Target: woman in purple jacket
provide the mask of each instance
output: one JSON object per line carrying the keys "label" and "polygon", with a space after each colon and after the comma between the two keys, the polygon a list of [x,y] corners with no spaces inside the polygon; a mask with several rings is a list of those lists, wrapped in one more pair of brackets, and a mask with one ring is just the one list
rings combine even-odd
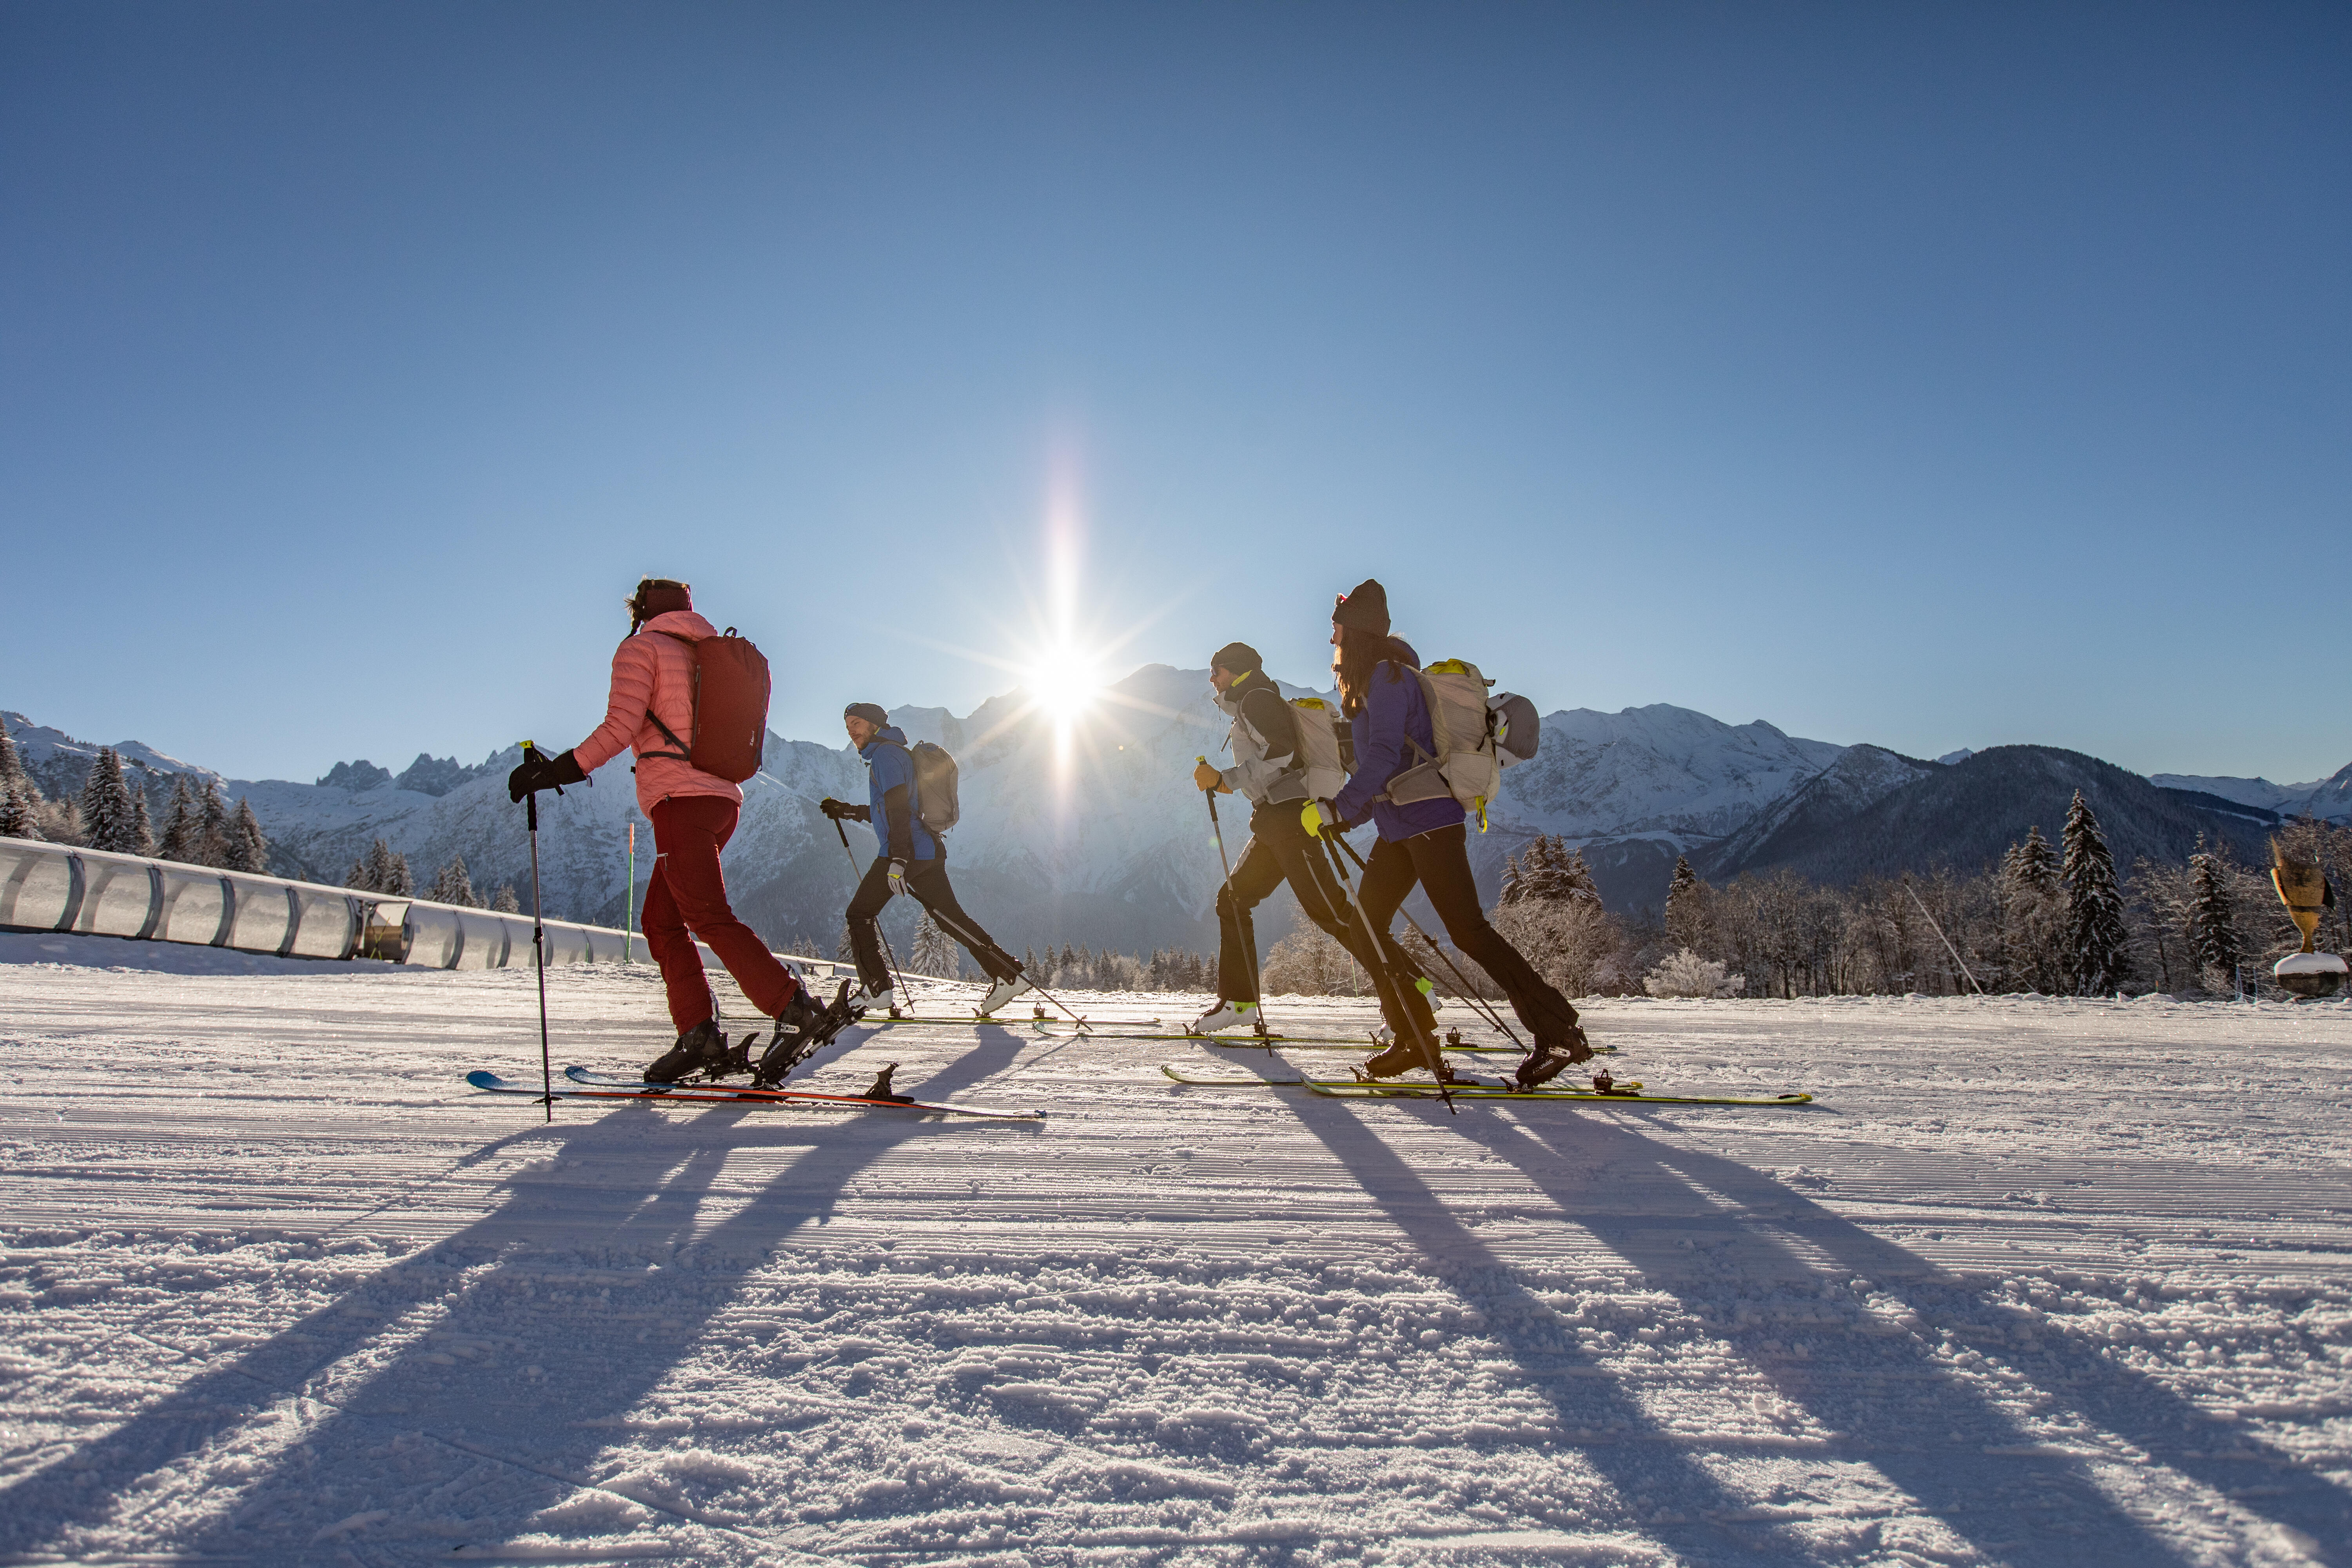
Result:
{"label": "woman in purple jacket", "polygon": [[[1327,806],[1305,808],[1310,832],[1330,816],[1345,829],[1370,817],[1380,832],[1360,889],[1361,904],[1397,973],[1412,969],[1388,930],[1394,914],[1417,883],[1425,890],[1453,942],[1501,986],[1519,1019],[1534,1036],[1534,1048],[1517,1071],[1520,1087],[1532,1088],[1592,1055],[1572,1005],[1487,921],[1468,864],[1464,807],[1449,795],[1397,805],[1387,799],[1391,780],[1409,765],[1407,736],[1425,757],[1434,752],[1434,734],[1412,647],[1391,635],[1385,591],[1377,581],[1368,579],[1334,606],[1332,642],[1339,651],[1334,664],[1343,707],[1352,724],[1356,769],[1349,784]],[[1401,1042],[1365,1065],[1372,1076],[1393,1076],[1423,1064],[1409,1042]]]}

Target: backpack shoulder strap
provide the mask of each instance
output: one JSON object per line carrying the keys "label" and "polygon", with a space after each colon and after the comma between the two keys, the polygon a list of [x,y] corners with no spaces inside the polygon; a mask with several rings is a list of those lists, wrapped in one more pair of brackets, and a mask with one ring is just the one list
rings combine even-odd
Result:
{"label": "backpack shoulder strap", "polygon": [[[646,709],[646,717],[676,751],[666,752],[640,753],[640,760],[649,757],[667,758],[690,763],[692,759],[685,744],[659,717],[650,695]],[[670,631],[655,628],[647,628],[682,643],[691,650],[698,640]],[[657,659],[655,668],[655,684],[657,689],[659,664]]]}

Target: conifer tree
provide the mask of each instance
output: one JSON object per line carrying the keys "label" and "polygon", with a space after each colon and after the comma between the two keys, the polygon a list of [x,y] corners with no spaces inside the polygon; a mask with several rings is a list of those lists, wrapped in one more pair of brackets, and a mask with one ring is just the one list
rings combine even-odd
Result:
{"label": "conifer tree", "polygon": [[2026,989],[2054,994],[2065,987],[2061,959],[2062,930],[2069,905],[2063,893],[2060,861],[2035,825],[2031,826],[2025,841],[2012,845],[2002,861],[2000,887],[2003,923],[2003,949],[2011,979]]}
{"label": "conifer tree", "polygon": [[129,854],[141,853],[136,816],[119,756],[111,748],[100,748],[83,789],[80,801],[86,845],[92,849]]}
{"label": "conifer tree", "polygon": [[461,854],[457,854],[437,871],[425,896],[428,900],[472,908],[478,901],[471,885],[467,868]]}
{"label": "conifer tree", "polygon": [[953,978],[961,973],[961,956],[960,948],[939,926],[927,908],[918,922],[908,960],[910,968],[916,973]]}
{"label": "conifer tree", "polygon": [[375,891],[372,884],[364,857],[354,859],[347,874],[344,887],[357,890]]}
{"label": "conifer tree", "polygon": [[2112,995],[2130,973],[2128,938],[2124,922],[2124,904],[2112,858],[2095,816],[2080,790],[2075,791],[2063,834],[2064,858],[2063,878],[2066,891],[2066,960],[2073,990],[2078,995]]}
{"label": "conifer tree", "polygon": [[380,837],[373,841],[366,856],[364,868],[365,885],[370,890],[387,895],[406,896],[414,893],[414,879],[404,857],[391,850],[386,841]]}
{"label": "conifer tree", "polygon": [[197,863],[211,867],[226,868],[228,865],[230,847],[230,827],[229,814],[216,780],[207,778],[204,784],[200,799],[200,830]]}
{"label": "conifer tree", "polygon": [[1699,952],[1706,944],[1708,896],[1712,889],[1696,874],[1685,858],[1678,855],[1664,904],[1664,921],[1669,940],[1678,948]]}
{"label": "conifer tree", "polygon": [[43,837],[39,822],[40,792],[22,764],[21,756],[4,722],[0,724],[0,837],[37,839]]}
{"label": "conifer tree", "polygon": [[142,856],[152,856],[155,851],[155,841],[147,797],[143,792],[133,792],[131,797],[133,812],[133,836],[138,847],[133,852]]}
{"label": "conifer tree", "polygon": [[2191,857],[2192,915],[2192,949],[2206,989],[2218,991],[2233,989],[2243,955],[2237,928],[2235,904],[2229,870],[2218,854],[2201,851]]}
{"label": "conifer tree", "polygon": [[158,854],[163,860],[196,864],[201,847],[201,823],[194,793],[185,773],[175,775]]}
{"label": "conifer tree", "polygon": [[856,952],[849,923],[845,920],[841,927],[835,948],[835,961],[842,963],[855,963]]}
{"label": "conifer tree", "polygon": [[228,828],[225,868],[258,874],[267,872],[268,866],[268,843],[246,797],[240,797]]}
{"label": "conifer tree", "polygon": [[499,889],[491,901],[491,908],[499,913],[520,913],[520,905],[516,890],[512,884],[504,884]]}
{"label": "conifer tree", "polygon": [[0,837],[25,839],[39,839],[42,836],[27,781],[20,778],[0,779]]}

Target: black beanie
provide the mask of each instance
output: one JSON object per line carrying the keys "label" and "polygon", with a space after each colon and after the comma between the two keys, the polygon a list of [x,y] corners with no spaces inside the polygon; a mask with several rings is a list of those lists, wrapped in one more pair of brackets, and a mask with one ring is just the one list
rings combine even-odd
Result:
{"label": "black beanie", "polygon": [[878,728],[886,726],[887,722],[887,713],[880,705],[869,702],[853,702],[845,707],[844,713],[845,719],[855,717],[863,719]]}
{"label": "black beanie", "polygon": [[1226,645],[1213,657],[1212,668],[1224,669],[1237,678],[1258,670],[1262,662],[1257,650],[1245,643],[1235,641]]}
{"label": "black beanie", "polygon": [[1385,591],[1377,580],[1368,578],[1349,593],[1338,600],[1331,618],[1335,624],[1384,637],[1390,633],[1391,621]]}

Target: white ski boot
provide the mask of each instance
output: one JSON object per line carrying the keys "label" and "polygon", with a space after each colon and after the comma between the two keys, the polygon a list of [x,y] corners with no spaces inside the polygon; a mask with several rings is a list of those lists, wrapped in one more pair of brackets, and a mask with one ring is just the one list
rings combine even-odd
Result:
{"label": "white ski boot", "polygon": [[981,1016],[992,1016],[1019,996],[1034,990],[1034,984],[1024,976],[996,980],[987,994],[975,1007]]}
{"label": "white ski boot", "polygon": [[1196,1036],[1204,1036],[1237,1026],[1248,1026],[1255,1030],[1260,1023],[1258,1004],[1250,1002],[1223,1000],[1191,1024],[1185,1032]]}

